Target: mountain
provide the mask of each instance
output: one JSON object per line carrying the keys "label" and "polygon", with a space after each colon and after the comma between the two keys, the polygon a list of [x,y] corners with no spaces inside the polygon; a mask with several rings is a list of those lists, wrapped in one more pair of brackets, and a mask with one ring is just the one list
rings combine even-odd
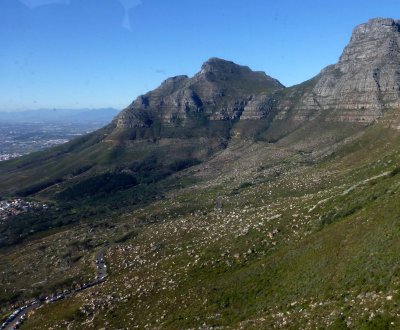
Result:
{"label": "mountain", "polygon": [[391,19],[372,19],[368,22],[355,27],[350,42],[345,48],[337,64],[329,66],[322,70],[320,74],[308,81],[285,91],[284,95],[278,105],[280,110],[279,117],[283,119],[291,118],[298,121],[305,121],[320,118],[327,121],[340,121],[370,123],[388,114],[399,108],[400,84],[400,56],[399,41],[400,21]]}
{"label": "mountain", "polygon": [[399,90],[398,86],[400,27],[398,20],[377,18],[356,27],[337,64],[329,66],[309,81],[287,88],[271,77],[225,60],[213,58],[204,63],[200,71],[194,77],[180,76],[168,79],[157,89],[139,97],[102,129],[55,148],[0,164],[0,195],[12,200],[17,197],[46,207],[0,220],[0,313],[9,315],[12,304],[23,305],[27,299],[68,291],[90,281],[96,273],[95,259],[104,254],[109,276],[105,281],[35,310],[22,325],[30,329],[57,328],[145,328],[332,329],[399,329],[400,241],[400,169]]}
{"label": "mountain", "polygon": [[[247,67],[238,65],[228,61],[212,58],[203,64],[200,72],[191,78],[183,76],[168,79],[157,89],[139,97],[104,128],[51,151],[19,159],[13,164],[9,163],[3,167],[5,176],[1,191],[25,196],[45,191],[65,196],[61,189],[77,183],[82,184],[81,179],[91,175],[95,177],[102,176],[104,171],[113,172],[127,171],[143,177],[143,168],[146,168],[146,177],[163,177],[183,168],[205,160],[228,145],[233,129],[249,102],[258,94],[267,95],[284,88],[278,81],[260,72],[253,72]],[[80,173],[84,167],[86,175],[78,176],[74,173]],[[17,162],[18,172],[14,173],[14,167]],[[14,184],[18,177],[18,185]],[[13,171],[13,177],[8,174]],[[52,191],[52,185],[57,191]]]}
{"label": "mountain", "polygon": [[[236,86],[230,86],[224,96],[223,80],[228,78],[224,75],[214,81],[222,88],[211,85],[213,73],[221,72],[223,67],[228,72],[232,63],[216,59],[212,59],[204,64],[201,71],[190,80],[185,76],[171,78],[155,91],[140,97],[121,113],[117,122],[117,127],[142,127],[149,126],[155,113],[159,116],[163,116],[162,121],[176,127],[181,123],[187,121],[186,111],[204,112],[212,120],[220,120],[238,118],[245,120],[267,118],[278,123],[282,121],[289,127],[288,122],[292,122],[293,127],[299,127],[302,123],[315,120],[329,122],[352,122],[368,124],[385,116],[386,121],[395,126],[399,124],[393,111],[399,107],[400,87],[400,53],[398,44],[400,24],[398,20],[377,18],[358,26],[354,29],[350,42],[345,48],[337,64],[328,66],[315,77],[306,82],[286,89],[276,80],[259,73],[247,76],[241,67],[240,83]],[[234,72],[228,79],[237,81],[238,77]],[[234,101],[229,100],[229,94],[235,95]],[[163,93],[171,93],[166,100]],[[218,95],[222,95],[221,101],[218,101]],[[242,87],[251,87],[251,91]],[[254,82],[250,83],[250,76]],[[201,98],[197,98],[200,91]],[[254,75],[259,75],[258,80]]]}
{"label": "mountain", "polygon": [[111,108],[106,108],[102,109],[44,109],[13,112],[0,112],[0,122],[23,123],[85,123],[105,125],[109,123],[118,113],[118,110]]}
{"label": "mountain", "polygon": [[[201,71],[191,78],[184,76],[179,76],[167,79],[157,89],[139,97],[128,107],[119,114],[115,121],[117,129],[127,129],[131,131],[141,131],[141,135],[146,134],[142,131],[151,131],[153,138],[175,136],[182,132],[185,138],[189,127],[192,135],[205,136],[204,127],[209,126],[211,130],[230,125],[241,117],[247,106],[259,93],[268,95],[285,87],[281,83],[262,72],[253,72],[247,67],[238,65],[232,62],[216,58],[211,58],[201,66]],[[157,133],[154,128],[159,126]]]}
{"label": "mountain", "polygon": [[154,122],[159,122],[172,126],[186,126],[195,112],[213,121],[217,120],[222,121],[240,118],[246,104],[256,95],[260,93],[270,93],[285,88],[281,83],[262,72],[253,72],[247,67],[238,65],[231,62],[216,58],[211,58],[202,65],[201,71],[191,78],[184,76],[173,77],[164,81],[160,87],[153,91],[136,99],[131,105],[120,114],[117,120],[117,127],[127,128],[148,127]]}

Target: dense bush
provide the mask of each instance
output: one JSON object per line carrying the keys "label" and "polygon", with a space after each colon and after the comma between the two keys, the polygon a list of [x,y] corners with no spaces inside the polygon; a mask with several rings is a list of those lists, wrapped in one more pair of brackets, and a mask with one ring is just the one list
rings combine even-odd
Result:
{"label": "dense bush", "polygon": [[95,195],[101,193],[108,193],[115,192],[116,190],[128,188],[137,185],[138,182],[134,176],[124,173],[104,173],[87,179],[82,181],[71,187],[61,192],[59,197],[64,198],[70,199],[79,198],[86,196]]}
{"label": "dense bush", "polygon": [[55,178],[43,181],[42,181],[35,184],[22,189],[18,191],[17,190],[17,195],[21,197],[25,197],[31,195],[32,195],[45,189],[51,186],[61,182],[64,181],[60,178]]}

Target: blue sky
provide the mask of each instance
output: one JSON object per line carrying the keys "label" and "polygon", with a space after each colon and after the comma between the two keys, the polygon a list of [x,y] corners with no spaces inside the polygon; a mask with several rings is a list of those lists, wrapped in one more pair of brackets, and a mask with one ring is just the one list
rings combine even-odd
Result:
{"label": "blue sky", "polygon": [[93,0],[0,0],[0,110],[20,110],[40,108],[125,107],[137,96],[156,87],[167,77],[182,74],[194,75],[204,61],[211,57],[220,57],[264,71],[288,86],[301,82],[314,76],[325,66],[336,62],[343,48],[347,44],[354,26],[374,17],[387,17],[400,18],[400,0],[337,0],[333,1],[315,0]]}

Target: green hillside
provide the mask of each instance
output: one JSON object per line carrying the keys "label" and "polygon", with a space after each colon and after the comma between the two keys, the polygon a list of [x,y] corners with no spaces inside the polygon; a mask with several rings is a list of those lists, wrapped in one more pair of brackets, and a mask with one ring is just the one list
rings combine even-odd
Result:
{"label": "green hillside", "polygon": [[[28,262],[53,278],[40,288],[68,286],[68,281],[91,275],[90,257],[98,248],[107,244],[106,258],[110,273],[108,280],[100,286],[81,293],[70,299],[52,304],[37,310],[23,326],[28,329],[70,324],[77,329],[82,327],[82,321],[99,329],[105,325],[114,329],[126,326],[180,328],[221,326],[249,328],[312,328],[318,326],[338,328],[397,328],[400,320],[397,314],[399,274],[398,267],[399,203],[399,132],[377,124],[367,127],[342,124],[321,126],[319,139],[298,130],[275,143],[233,141],[229,148],[219,152],[206,162],[191,167],[160,181],[169,188],[160,200],[143,204],[138,209],[126,204],[117,211],[103,210],[86,219],[78,218],[79,226],[66,226],[31,237],[16,248],[7,248],[2,267],[14,263],[14,269]],[[9,296],[31,287],[32,279],[29,271],[17,279],[13,270],[3,274]],[[133,187],[113,194],[115,200],[130,199]],[[68,277],[58,270],[57,262],[68,265]],[[83,210],[83,206],[74,206],[75,215]],[[37,258],[45,252],[52,260]],[[349,133],[340,137],[339,132]]]}

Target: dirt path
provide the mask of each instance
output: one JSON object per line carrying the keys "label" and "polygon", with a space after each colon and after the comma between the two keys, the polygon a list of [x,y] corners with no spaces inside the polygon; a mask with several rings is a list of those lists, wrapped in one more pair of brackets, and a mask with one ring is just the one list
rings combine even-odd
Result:
{"label": "dirt path", "polygon": [[311,208],[308,211],[309,213],[316,209],[318,206],[338,196],[344,196],[348,194],[358,187],[371,181],[377,179],[381,177],[388,176],[391,172],[392,171],[388,171],[375,176],[374,176],[359,182],[350,187],[341,193],[337,195],[335,195],[319,201]]}

